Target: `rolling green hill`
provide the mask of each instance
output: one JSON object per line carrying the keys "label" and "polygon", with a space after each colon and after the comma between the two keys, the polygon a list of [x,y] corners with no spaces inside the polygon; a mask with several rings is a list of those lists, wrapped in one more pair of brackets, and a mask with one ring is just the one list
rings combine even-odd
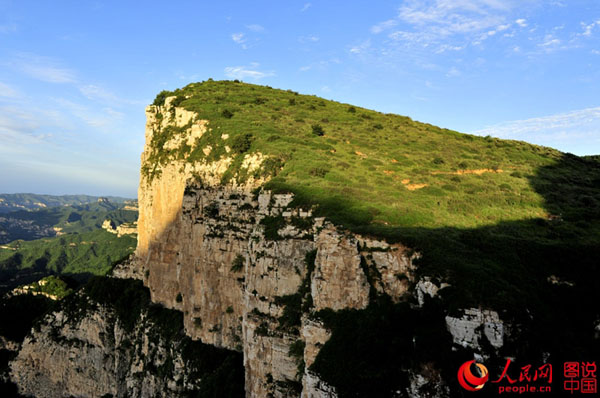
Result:
{"label": "rolling green hill", "polygon": [[[445,227],[467,228],[494,225],[500,222],[544,218],[577,211],[582,199],[572,198],[571,209],[549,204],[540,184],[550,182],[539,180],[539,170],[549,170],[560,164],[572,164],[575,168],[588,167],[595,172],[591,175],[579,174],[570,176],[571,181],[560,182],[588,191],[589,207],[597,212],[599,208],[598,195],[598,160],[568,156],[555,150],[526,143],[463,134],[414,121],[407,117],[382,113],[310,96],[243,83],[209,81],[191,84],[180,90],[160,93],[154,103],[162,104],[166,96],[177,95],[174,104],[198,113],[200,119],[209,119],[209,133],[203,135],[192,152],[187,144],[171,151],[163,150],[163,144],[179,131],[172,126],[155,135],[152,142],[153,152],[142,170],[151,177],[156,165],[176,156],[185,157],[191,161],[203,159],[214,160],[226,155],[225,146],[229,146],[235,157],[225,179],[233,177],[243,180],[246,176],[241,166],[244,154],[258,151],[269,157],[262,169],[255,173],[275,176],[267,186],[276,190],[289,190],[300,196],[299,203],[316,204],[332,219],[345,225],[436,228]],[[209,145],[213,148],[208,155],[204,155],[203,149]],[[229,134],[228,140],[221,139],[222,134]],[[556,170],[555,177],[560,178],[560,170]]]}
{"label": "rolling green hill", "polygon": [[211,162],[227,156],[234,158],[222,182],[248,179],[247,169],[241,167],[245,155],[259,152],[267,158],[255,175],[271,177],[264,188],[279,192],[293,192],[296,196],[291,206],[313,207],[315,213],[355,232],[401,242],[421,253],[417,273],[450,283],[440,294],[449,311],[472,307],[487,307],[500,311],[502,317],[519,326],[538,341],[535,345],[565,350],[564,341],[569,339],[573,353],[587,344],[595,320],[599,319],[600,283],[598,264],[600,256],[600,157],[581,157],[524,142],[469,135],[418,122],[404,116],[388,114],[297,93],[244,83],[209,80],[157,95],[154,105],[164,105],[167,97],[175,96],[167,107],[157,108],[157,118],[165,117],[160,112],[174,112],[173,105],[196,112],[199,119],[208,120],[208,131],[199,138],[194,149],[183,142],[179,148],[165,151],[164,144],[189,126],[178,127],[170,126],[154,133],[148,157],[142,167],[142,175],[151,180],[160,173],[160,165],[175,159]]}
{"label": "rolling green hill", "polygon": [[69,276],[80,281],[86,280],[93,275],[105,275],[115,263],[129,256],[136,247],[136,238],[131,236],[118,237],[101,229],[79,234],[68,234],[57,237],[40,239],[32,241],[14,241],[0,247],[0,285],[8,288],[38,280],[49,274],[59,274]]}

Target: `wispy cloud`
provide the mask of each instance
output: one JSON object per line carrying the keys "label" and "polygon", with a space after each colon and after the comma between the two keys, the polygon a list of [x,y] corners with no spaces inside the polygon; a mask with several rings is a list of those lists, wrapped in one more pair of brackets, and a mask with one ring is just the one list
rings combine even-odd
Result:
{"label": "wispy cloud", "polygon": [[300,12],[304,12],[308,10],[312,5],[311,3],[305,3],[301,10],[300,11]]}
{"label": "wispy cloud", "polygon": [[334,57],[329,59],[316,62],[306,65],[303,66],[299,68],[299,71],[304,72],[308,71],[312,69],[326,70],[330,65],[334,65],[341,64],[341,60],[338,58]]}
{"label": "wispy cloud", "polygon": [[597,148],[600,143],[600,107],[593,107],[569,112],[546,116],[514,121],[505,122],[472,132],[478,135],[489,135],[502,138],[516,139],[553,147],[569,148],[569,146],[580,145],[571,150],[582,153],[591,148]]}
{"label": "wispy cloud", "polygon": [[61,66],[59,62],[53,58],[40,56],[28,53],[21,53],[11,62],[12,66],[19,71],[35,79],[46,82],[53,83],[74,83],[77,81],[75,73],[73,70]]}
{"label": "wispy cloud", "polygon": [[600,20],[597,20],[597,21],[587,24],[585,22],[581,22],[580,24],[583,30],[583,32],[579,35],[588,37],[592,36],[593,31],[596,27],[600,27]]}
{"label": "wispy cloud", "polygon": [[246,41],[245,34],[243,33],[233,33],[231,36],[232,39],[235,43],[240,44],[244,43]]}
{"label": "wispy cloud", "polygon": [[246,25],[246,28],[251,31],[254,32],[262,32],[266,29],[264,27],[258,24],[249,24],[251,25]]}
{"label": "wispy cloud", "polygon": [[301,43],[314,43],[319,41],[320,39],[318,36],[314,35],[310,35],[306,36],[300,36],[297,40]]}
{"label": "wispy cloud", "polygon": [[[129,99],[121,97],[104,87],[97,84],[82,84],[77,86],[81,94],[89,100],[111,105],[111,106],[134,105],[141,105],[145,104],[145,101]],[[198,76],[193,75],[191,76],[186,76],[186,80],[195,80]]]}
{"label": "wispy cloud", "polygon": [[116,95],[110,92],[102,87],[95,85],[90,84],[88,85],[83,85],[79,87],[80,92],[87,98],[91,100],[100,100],[110,102],[120,102]]}
{"label": "wispy cloud", "polygon": [[553,35],[551,34],[547,34],[539,45],[540,47],[544,47],[548,50],[553,49],[560,45],[561,44],[561,40],[557,38]]}
{"label": "wispy cloud", "polygon": [[[448,40],[458,38],[466,42],[480,42],[486,37],[481,35],[491,36],[500,30],[508,29],[506,13],[511,9],[507,2],[492,0],[467,0],[457,1],[436,0],[432,1],[409,1],[399,8],[398,20],[404,24],[410,26],[410,30],[403,29],[392,32],[389,37],[396,40],[402,40],[410,44],[427,47],[448,44]],[[461,48],[465,43],[457,45]],[[388,20],[387,25],[391,25]]]}
{"label": "wispy cloud", "polygon": [[384,31],[397,25],[398,21],[394,19],[389,19],[391,20],[384,21],[371,27],[371,32],[375,34],[378,34]]}
{"label": "wispy cloud", "polygon": [[224,70],[225,75],[230,78],[237,79],[248,79],[259,80],[263,78],[275,75],[273,71],[262,71],[258,70],[260,64],[256,63],[252,63],[248,66],[234,66],[226,67]]}
{"label": "wispy cloud", "polygon": [[19,96],[19,95],[18,91],[9,85],[8,85],[4,83],[0,82],[0,97],[11,98],[15,98]]}
{"label": "wispy cloud", "polygon": [[370,40],[366,40],[362,42],[357,44],[350,47],[349,52],[352,54],[362,54],[368,50],[371,46],[371,42]]}
{"label": "wispy cloud", "polygon": [[461,73],[456,67],[452,67],[446,74],[447,77],[456,77],[461,75]]}
{"label": "wispy cloud", "polygon": [[[519,7],[522,3],[510,0],[406,0],[398,9],[396,16],[375,25],[370,28],[371,33],[375,35],[386,33],[383,44],[385,47],[380,51],[389,53],[395,49],[404,49],[419,50],[434,53],[442,53],[448,51],[459,51],[471,46],[479,46],[493,36],[506,37],[513,37],[515,30],[522,29],[527,26],[526,18],[515,18],[515,14],[519,12]],[[534,3],[538,0],[524,0],[525,3]]]}
{"label": "wispy cloud", "polygon": [[523,28],[528,26],[527,21],[526,19],[521,18],[516,20],[515,19],[515,23],[519,26]]}
{"label": "wispy cloud", "polygon": [[95,107],[89,107],[85,105],[62,98],[53,98],[54,102],[58,104],[62,110],[65,110],[91,127],[109,132],[107,128],[114,124],[117,121],[123,118],[123,113],[116,111],[110,107],[106,107],[100,110]]}

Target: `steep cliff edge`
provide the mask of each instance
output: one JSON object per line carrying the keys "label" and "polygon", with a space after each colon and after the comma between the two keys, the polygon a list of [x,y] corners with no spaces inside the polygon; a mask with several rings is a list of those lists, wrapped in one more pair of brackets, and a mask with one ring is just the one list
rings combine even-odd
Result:
{"label": "steep cliff edge", "polygon": [[[580,158],[524,143],[464,135],[410,120],[290,92],[236,82],[207,82],[160,94],[148,109],[139,194],[138,243],[134,260],[116,267],[114,276],[142,280],[154,304],[177,311],[177,323],[189,340],[206,344],[243,359],[246,397],[457,396],[463,391],[456,381],[457,368],[468,359],[482,359],[495,374],[509,357],[533,364],[597,352],[598,296],[597,259],[599,255],[600,169],[596,158]],[[160,358],[121,350],[108,336],[122,335],[124,315],[99,306],[80,321],[91,334],[62,326],[63,310],[47,316],[38,332],[32,332],[12,365],[12,378],[22,391],[38,395],[55,388],[83,388],[88,370],[61,378],[35,353],[54,352],[59,363],[70,357],[109,357],[110,367],[102,361],[100,377],[116,377],[120,387],[106,392],[91,381],[82,395],[146,396],[151,393],[180,394],[186,389],[197,390],[204,377],[180,371],[163,374],[162,367],[173,364],[176,370],[188,351],[181,343],[157,342]],[[150,332],[142,314],[128,334],[141,348]],[[138,378],[132,377],[139,362],[156,363]],[[73,338],[86,343],[68,345]]]}
{"label": "steep cliff edge", "polygon": [[[558,292],[550,283],[530,283],[552,271],[566,275],[556,248],[580,255],[582,273],[574,277],[587,298],[591,292],[583,275],[592,265],[584,258],[598,247],[593,243],[583,246],[553,234],[554,227],[535,218],[551,218],[550,212],[570,212],[574,221],[581,216],[573,202],[541,202],[540,197],[560,169],[563,155],[550,149],[462,135],[392,115],[381,114],[294,93],[240,83],[211,81],[160,95],[147,110],[147,126],[140,187],[140,232],[133,270],[151,290],[152,300],[183,312],[186,333],[194,339],[244,353],[247,396],[419,395],[444,395],[453,387],[449,359],[455,364],[474,355],[501,362],[504,354],[540,358],[555,348],[559,338],[525,349],[517,342],[551,327],[568,334],[559,317],[539,323],[548,310],[536,304],[548,291]],[[596,163],[566,158],[564,167],[588,194],[598,194],[597,189],[578,177],[599,174]],[[442,139],[455,155],[418,143],[423,138]],[[523,318],[522,303],[529,302],[536,320]],[[476,204],[468,197],[475,192],[480,192]],[[363,372],[371,372],[371,378],[361,381]],[[422,169],[409,166],[421,161]]]}
{"label": "steep cliff edge", "polygon": [[[176,155],[162,164],[147,164],[148,159],[156,156],[151,142],[168,126],[184,127],[181,133],[163,144],[164,148],[177,148],[187,141],[193,151],[196,140],[207,132],[207,121],[198,120],[195,114],[170,106],[176,98],[168,97],[164,106],[150,106],[147,110],[146,146],[142,159],[143,167],[153,170],[142,174],[139,195],[140,211],[138,245],[132,275],[142,275],[154,301],[183,312],[186,333],[193,338],[214,345],[244,352],[247,396],[286,396],[303,392],[303,396],[318,396],[335,390],[321,382],[309,369],[330,333],[314,315],[322,309],[365,309],[376,294],[384,294],[398,302],[414,281],[412,261],[417,255],[402,245],[366,238],[337,228],[322,218],[314,217],[310,208],[293,206],[294,194],[276,194],[260,189],[266,178],[253,176],[240,183],[234,178],[227,184],[222,183],[224,174],[236,155],[225,155],[217,161],[190,162]],[[236,154],[245,158],[242,167],[260,173],[266,158],[258,154]],[[225,133],[219,139],[228,142]]]}
{"label": "steep cliff edge", "polygon": [[16,357],[10,364],[11,380],[18,385],[20,394],[42,398],[71,397],[125,397],[240,396],[243,392],[242,355],[193,341],[183,334],[181,313],[150,304],[148,291],[138,281],[96,278],[81,291],[65,299],[58,308],[41,319],[24,341]]}

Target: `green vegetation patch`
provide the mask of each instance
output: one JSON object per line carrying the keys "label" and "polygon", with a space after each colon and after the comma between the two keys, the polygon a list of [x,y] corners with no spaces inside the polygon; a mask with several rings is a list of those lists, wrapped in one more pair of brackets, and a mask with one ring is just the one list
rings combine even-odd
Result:
{"label": "green vegetation patch", "polygon": [[37,293],[42,293],[50,295],[55,297],[58,299],[62,299],[73,292],[73,289],[70,288],[68,283],[64,280],[56,276],[52,275],[41,279],[31,284],[19,287],[22,289],[26,289],[30,292]]}
{"label": "green vegetation patch", "polygon": [[69,275],[81,280],[87,279],[92,275],[104,275],[110,271],[115,264],[127,257],[134,251],[136,244],[136,237],[126,236],[118,237],[114,234],[101,230],[77,234],[68,234],[51,238],[45,238],[32,241],[15,241],[5,245],[0,250],[0,280],[8,279],[22,271],[38,272],[43,274],[54,273],[64,275]]}
{"label": "green vegetation patch", "polygon": [[[369,224],[411,227],[474,227],[494,224],[500,221],[537,218],[546,215],[543,197],[533,189],[527,179],[516,179],[511,173],[531,175],[538,169],[558,162],[563,155],[558,151],[521,142],[472,136],[414,121],[407,117],[373,111],[315,97],[246,83],[208,81],[192,84],[172,92],[160,94],[155,103],[163,105],[165,96],[177,96],[183,99],[178,106],[197,113],[199,119],[208,121],[208,131],[199,140],[194,150],[184,151],[187,161],[214,161],[226,156],[235,158],[227,174],[242,180],[249,176],[241,168],[241,160],[246,153],[260,152],[272,159],[278,159],[277,167],[269,167],[268,175],[275,176],[266,187],[278,191],[294,192],[306,204],[319,206],[323,213],[348,226]],[[164,131],[155,132],[151,144],[151,155],[142,168],[151,178],[159,166],[175,158],[177,150],[168,151],[163,148],[165,142],[181,132],[181,128],[170,128]],[[345,198],[338,210],[330,213],[330,204],[336,198]],[[426,184],[426,189],[408,190],[408,184]],[[213,149],[207,156],[202,150],[209,146]],[[443,186],[456,186],[455,190],[441,190]],[[265,168],[256,171],[256,176],[265,173]],[[505,183],[510,189],[498,189]],[[475,170],[489,170],[476,175]],[[231,152],[227,153],[224,146],[231,147]],[[452,181],[455,176],[462,182]],[[230,138],[221,139],[224,133]]]}

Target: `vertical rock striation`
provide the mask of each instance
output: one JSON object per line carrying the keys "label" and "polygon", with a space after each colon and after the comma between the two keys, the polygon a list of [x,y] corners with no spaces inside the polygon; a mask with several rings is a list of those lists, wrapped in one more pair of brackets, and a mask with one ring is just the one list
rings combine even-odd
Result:
{"label": "vertical rock striation", "polygon": [[[143,275],[144,282],[150,289],[152,300],[183,312],[186,333],[193,338],[220,347],[243,352],[246,375],[246,393],[248,397],[269,396],[298,396],[304,387],[303,396],[334,395],[333,389],[318,381],[318,377],[307,370],[329,335],[323,325],[311,319],[311,314],[322,309],[364,308],[368,305],[371,287],[398,300],[407,291],[412,277],[414,256],[404,247],[350,234],[312,215],[311,211],[290,207],[294,195],[255,191],[265,180],[251,178],[241,185],[234,180],[226,185],[221,184],[221,178],[234,159],[225,155],[215,162],[190,162],[185,159],[172,159],[151,175],[142,173],[139,195],[138,245],[131,275]],[[170,124],[187,129],[163,145],[164,149],[175,148],[184,141],[191,145],[211,127],[190,112],[178,108],[168,111],[172,99],[167,99],[164,107],[149,106],[147,110],[146,145],[141,160],[147,171],[152,153],[151,140]],[[296,296],[305,280],[313,307],[304,308],[304,321],[300,322],[297,304],[307,298]],[[244,166],[253,170],[260,169],[265,157],[257,153],[245,155]],[[290,348],[297,340],[305,343],[302,358],[290,354]],[[316,250],[313,271],[309,272],[306,260],[307,254]],[[297,318],[295,324],[289,325],[290,317]]]}

